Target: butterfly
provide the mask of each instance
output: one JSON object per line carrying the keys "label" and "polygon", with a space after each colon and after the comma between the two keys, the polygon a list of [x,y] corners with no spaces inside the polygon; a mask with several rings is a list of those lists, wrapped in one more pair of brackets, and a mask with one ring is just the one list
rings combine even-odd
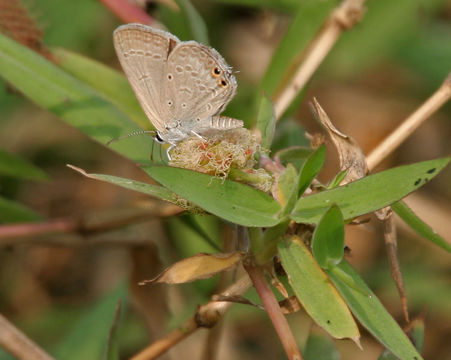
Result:
{"label": "butterfly", "polygon": [[113,35],[115,49],[122,67],[145,113],[156,129],[156,141],[170,144],[169,152],[181,140],[194,135],[199,136],[213,130],[225,130],[242,127],[243,121],[220,115],[236,93],[237,83],[230,67],[216,50],[193,41],[181,41],[171,33],[140,24],[127,24],[117,28]]}

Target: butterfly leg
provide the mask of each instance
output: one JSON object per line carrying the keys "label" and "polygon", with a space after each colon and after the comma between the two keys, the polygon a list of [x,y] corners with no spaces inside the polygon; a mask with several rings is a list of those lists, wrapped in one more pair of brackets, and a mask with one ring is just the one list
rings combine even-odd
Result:
{"label": "butterfly leg", "polygon": [[172,159],[170,155],[170,151],[175,147],[176,147],[177,144],[175,143],[170,143],[170,145],[167,150],[166,153],[167,151],[167,156],[169,161],[173,160]]}
{"label": "butterfly leg", "polygon": [[205,138],[193,130],[189,131],[194,135],[203,140],[207,140]]}

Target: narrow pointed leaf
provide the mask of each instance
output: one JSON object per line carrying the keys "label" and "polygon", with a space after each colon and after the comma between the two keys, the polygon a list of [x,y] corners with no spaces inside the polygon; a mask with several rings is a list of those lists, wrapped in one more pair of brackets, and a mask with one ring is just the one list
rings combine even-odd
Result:
{"label": "narrow pointed leaf", "polygon": [[102,359],[105,349],[104,345],[108,339],[111,325],[111,319],[117,306],[118,300],[127,298],[127,287],[122,285],[108,293],[81,316],[77,320],[74,324],[70,332],[66,334],[63,340],[59,342],[56,348],[52,353],[56,359],[72,360],[89,359]]}
{"label": "narrow pointed leaf", "polygon": [[119,333],[119,325],[121,318],[121,308],[122,306],[120,301],[119,301],[116,308],[106,344],[104,353],[103,360],[119,360],[119,340],[120,342]]}
{"label": "narrow pointed leaf", "polygon": [[450,158],[442,158],[399,167],[381,172],[342,186],[299,199],[290,217],[297,222],[317,224],[321,218],[322,214],[334,203],[341,208],[344,219],[347,220],[382,208],[394,203],[420,187],[426,183],[441,171],[449,162]]}
{"label": "narrow pointed leaf", "polygon": [[58,59],[58,65],[69,73],[90,86],[94,89],[101,95],[115,105],[121,110],[138,125],[143,129],[153,129],[152,125],[145,115],[125,75],[95,60],[59,47],[53,51]]}
{"label": "narrow pointed leaf", "polygon": [[163,187],[129,179],[109,175],[97,174],[87,174],[84,170],[71,165],[67,166],[87,177],[98,180],[103,181],[126,188],[132,190],[146,194],[151,195],[156,197],[173,203],[177,203],[178,196],[174,193],[167,189]]}
{"label": "narrow pointed leaf", "polygon": [[143,168],[151,177],[175,193],[197,205],[205,210],[226,220],[245,226],[252,226],[267,227],[276,225],[280,221],[278,215],[281,210],[280,204],[268,195],[249,186],[232,181],[217,178],[204,174],[180,168],[157,166]]}
{"label": "narrow pointed leaf", "polygon": [[244,258],[245,254],[242,252],[232,252],[234,253],[208,254],[199,254],[179,261],[169,267],[156,277],[150,280],[145,280],[140,283],[142,285],[148,283],[160,283],[177,284],[190,282],[211,277],[219,272],[231,269],[232,267],[236,265]]}
{"label": "narrow pointed leaf", "polygon": [[16,177],[24,179],[35,180],[47,180],[48,178],[47,174],[39,168],[17,156],[1,149],[0,150],[0,174],[5,175]]}
{"label": "narrow pointed leaf", "polygon": [[317,150],[308,157],[303,166],[301,170],[298,185],[298,197],[302,196],[305,191],[311,183],[321,170],[325,160],[326,149],[324,145],[321,145]]}
{"label": "narrow pointed leaf", "polygon": [[338,264],[343,259],[344,251],[344,240],[345,234],[343,217],[340,210],[336,205],[332,205],[328,211],[324,215],[315,229],[312,240],[312,248],[313,254],[319,265],[324,269],[331,268]]}
{"label": "narrow pointed leaf", "polygon": [[329,189],[335,188],[335,187],[339,186],[342,181],[343,181],[347,174],[348,170],[343,170],[338,173],[329,184],[327,187]]}
{"label": "narrow pointed leaf", "polygon": [[335,275],[333,271],[327,271],[330,278],[347,303],[354,315],[367,330],[388,349],[401,360],[422,360],[421,356],[396,322],[358,275],[346,261],[342,261],[337,267],[349,275],[359,287],[365,290],[369,295],[365,295],[355,289],[351,288]]}
{"label": "narrow pointed leaf", "polygon": [[276,120],[275,116],[274,109],[272,102],[263,94],[261,97],[260,107],[259,108],[257,120],[257,129],[260,131],[262,140],[261,141],[261,145],[263,149],[270,149],[273,138],[274,137]]}
{"label": "narrow pointed leaf", "polygon": [[406,223],[408,225],[418,233],[428,240],[447,251],[451,253],[451,245],[443,237],[438,234],[428,225],[424,222],[404,203],[404,202],[400,201],[393,204],[392,208]]}
{"label": "narrow pointed leaf", "polygon": [[[0,34],[0,76],[13,85],[36,104],[54,113],[69,124],[75,127],[100,143],[105,144],[112,139],[141,129],[122,112],[89,86],[66,72],[28,48]],[[141,137],[133,137],[135,138],[113,143],[110,148],[131,159],[140,163],[150,163],[149,157],[150,143],[148,139]]]}
{"label": "narrow pointed leaf", "polygon": [[189,40],[194,40],[205,45],[208,45],[208,32],[204,21],[199,13],[191,3],[189,0],[176,0],[173,2],[162,3],[159,9],[159,15],[161,16],[162,22],[166,25],[170,32],[176,35],[182,40],[188,41]]}
{"label": "narrow pointed leaf", "polygon": [[207,27],[201,15],[193,5],[190,0],[175,0],[177,4],[180,8],[183,16],[188,25],[191,34],[191,38],[195,40],[200,43],[207,45],[209,44],[208,33]]}
{"label": "narrow pointed leaf", "polygon": [[38,214],[24,205],[12,200],[6,199],[0,196],[0,223],[9,223],[26,222],[37,221],[43,218]]}
{"label": "narrow pointed leaf", "polygon": [[325,273],[319,266],[310,252],[299,237],[294,236],[279,243],[278,248],[282,264],[287,274],[291,286],[300,302],[308,313],[318,325],[322,327],[332,336],[336,338],[350,338],[357,341],[360,335],[356,324],[346,304],[332,284]]}

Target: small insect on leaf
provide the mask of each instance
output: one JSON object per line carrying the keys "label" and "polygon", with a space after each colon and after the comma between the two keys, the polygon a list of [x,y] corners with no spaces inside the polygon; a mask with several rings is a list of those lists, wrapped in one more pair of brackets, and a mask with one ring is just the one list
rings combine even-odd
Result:
{"label": "small insect on leaf", "polygon": [[145,280],[139,283],[142,285],[149,283],[162,283],[175,284],[191,282],[199,279],[203,279],[211,277],[219,272],[231,269],[243,259],[245,254],[242,252],[234,252],[232,253],[208,254],[203,253],[195,255],[177,262],[169,267],[156,277],[150,280]]}

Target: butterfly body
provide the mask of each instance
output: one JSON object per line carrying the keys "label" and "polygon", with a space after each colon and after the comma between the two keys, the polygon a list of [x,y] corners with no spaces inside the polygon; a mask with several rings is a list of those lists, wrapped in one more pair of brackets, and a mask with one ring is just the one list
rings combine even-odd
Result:
{"label": "butterfly body", "polygon": [[119,27],[114,33],[114,43],[118,57],[126,75],[142,107],[147,116],[157,130],[159,140],[169,143],[173,146],[185,138],[194,135],[200,135],[212,130],[225,130],[243,126],[242,121],[220,115],[235,94],[237,86],[236,80],[232,73],[231,69],[217,51],[194,41],[183,42],[170,33],[140,24],[128,24]]}

